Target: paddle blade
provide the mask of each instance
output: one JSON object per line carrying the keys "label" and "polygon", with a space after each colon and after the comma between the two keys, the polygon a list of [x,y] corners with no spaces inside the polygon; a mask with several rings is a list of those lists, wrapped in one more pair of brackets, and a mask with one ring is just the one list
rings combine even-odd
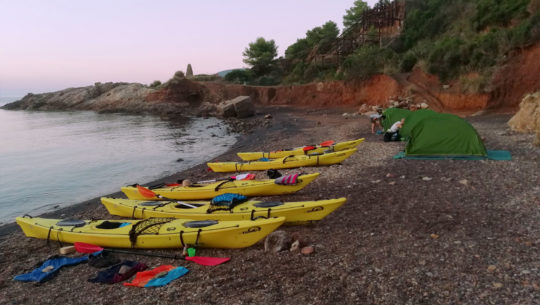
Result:
{"label": "paddle blade", "polygon": [[304,146],[303,149],[304,152],[312,150],[316,149],[315,148],[314,146]]}
{"label": "paddle blade", "polygon": [[333,140],[329,140],[327,141],[321,142],[319,145],[323,147],[325,147],[332,146],[335,142]]}
{"label": "paddle blade", "polygon": [[94,245],[86,243],[80,242],[75,242],[74,245],[77,252],[82,253],[92,253],[104,250],[104,248]]}
{"label": "paddle blade", "polygon": [[143,197],[148,198],[155,198],[156,196],[154,192],[147,188],[143,187],[139,185],[137,185],[137,188],[139,192]]}
{"label": "paddle blade", "polygon": [[213,257],[207,257],[195,256],[191,257],[187,256],[186,255],[185,260],[193,262],[201,265],[208,266],[212,266],[219,265],[226,262],[230,260],[230,258],[226,257],[225,258]]}

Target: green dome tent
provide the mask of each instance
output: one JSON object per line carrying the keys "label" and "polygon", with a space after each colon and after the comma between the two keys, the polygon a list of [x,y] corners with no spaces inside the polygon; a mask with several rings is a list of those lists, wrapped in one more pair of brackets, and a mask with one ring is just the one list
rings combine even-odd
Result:
{"label": "green dome tent", "polygon": [[455,115],[435,112],[431,110],[418,110],[413,112],[401,109],[390,108],[385,111],[386,118],[384,121],[391,125],[402,118],[406,118],[403,126],[400,130],[400,135],[408,139],[405,151],[405,156],[447,156],[451,157],[472,156],[487,157],[487,152],[481,139],[474,128],[465,120]]}
{"label": "green dome tent", "polygon": [[407,122],[407,117],[413,112],[409,110],[397,108],[387,108],[383,113],[384,119],[381,120],[381,124],[383,128],[385,131],[389,129],[395,122],[399,121],[403,118],[405,118]]}

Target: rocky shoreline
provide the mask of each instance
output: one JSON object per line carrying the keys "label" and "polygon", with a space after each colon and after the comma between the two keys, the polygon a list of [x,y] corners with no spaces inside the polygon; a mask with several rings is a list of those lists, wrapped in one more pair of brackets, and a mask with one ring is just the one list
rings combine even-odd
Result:
{"label": "rocky shoreline", "polygon": [[[232,149],[216,160],[236,160],[235,152],[273,150],[332,139],[338,141],[366,137],[357,153],[340,165],[283,171],[288,172],[321,172],[321,177],[299,193],[279,197],[279,200],[306,200],[347,197],[349,202],[321,222],[307,226],[288,226],[280,229],[299,237],[304,245],[312,245],[315,251],[308,255],[286,251],[275,253],[264,252],[263,242],[249,248],[236,250],[200,249],[200,256],[231,256],[231,262],[215,267],[204,267],[180,261],[123,254],[121,258],[142,261],[151,266],[163,264],[183,265],[191,270],[189,274],[165,287],[150,289],[93,284],[86,281],[98,271],[86,264],[64,269],[53,279],[40,285],[12,281],[14,276],[32,268],[34,264],[59,252],[55,242],[47,246],[45,241],[27,238],[15,227],[0,236],[0,304],[130,304],[266,304],[270,303],[291,304],[530,304],[540,303],[540,230],[539,179],[540,149],[532,144],[533,135],[512,132],[506,124],[511,116],[496,114],[476,116],[468,119],[484,138],[487,149],[508,149],[513,155],[513,161],[424,161],[391,159],[403,146],[403,142],[386,143],[372,133],[366,116],[343,116],[344,109],[315,109],[284,107],[266,107],[243,123],[252,132],[243,135]],[[96,198],[49,216],[88,218],[110,218]],[[197,180],[216,178],[218,174],[210,173],[201,165],[154,182],[156,183],[186,178]]]}

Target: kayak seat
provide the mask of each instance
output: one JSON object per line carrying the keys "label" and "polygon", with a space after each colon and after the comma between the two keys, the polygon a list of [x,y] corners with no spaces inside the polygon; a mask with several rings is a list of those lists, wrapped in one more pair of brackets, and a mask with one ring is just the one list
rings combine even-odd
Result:
{"label": "kayak seat", "polygon": [[189,205],[184,204],[180,203],[176,205],[175,204],[175,208],[184,209],[192,209],[194,207],[200,207],[205,205],[206,204],[194,203],[189,203]]}
{"label": "kayak seat", "polygon": [[104,221],[100,224],[96,226],[96,228],[103,229],[114,229],[119,228],[124,226],[126,225],[122,222],[116,222],[105,220],[107,221]]}
{"label": "kayak seat", "polygon": [[271,207],[280,206],[284,204],[283,202],[275,201],[271,202],[259,202],[252,204],[256,207],[263,208],[267,208]]}
{"label": "kayak seat", "polygon": [[184,226],[188,228],[198,228],[205,227],[213,225],[218,224],[218,221],[214,220],[202,220],[198,221],[190,221],[183,223],[183,227]]}
{"label": "kayak seat", "polygon": [[56,223],[57,226],[67,226],[80,227],[86,225],[86,223],[84,220],[76,219],[65,219]]}
{"label": "kayak seat", "polygon": [[146,201],[139,204],[142,206],[157,206],[163,203],[159,201]]}

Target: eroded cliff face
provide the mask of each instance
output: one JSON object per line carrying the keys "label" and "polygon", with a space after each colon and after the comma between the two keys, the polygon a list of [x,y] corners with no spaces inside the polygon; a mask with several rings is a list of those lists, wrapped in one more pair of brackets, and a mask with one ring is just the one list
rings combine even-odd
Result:
{"label": "eroded cliff face", "polygon": [[488,107],[495,109],[500,108],[507,108],[516,110],[524,95],[540,90],[540,44],[537,44],[522,50],[516,50],[513,54],[509,54],[509,60],[495,75],[493,81],[494,90],[491,92],[488,104]]}
{"label": "eroded cliff face", "polygon": [[459,92],[445,91],[437,80],[430,79],[433,78],[420,71],[416,71],[409,75],[395,78],[385,75],[377,75],[367,81],[359,82],[348,82],[338,81],[314,83],[305,85],[291,86],[261,87],[230,85],[215,83],[208,83],[204,85],[209,89],[207,98],[212,101],[223,99],[229,99],[239,95],[249,95],[257,103],[268,105],[281,105],[323,107],[346,107],[355,108],[363,104],[372,105],[388,106],[388,102],[398,96],[410,97],[417,102],[426,102],[432,109],[443,111],[475,112],[486,107],[489,94],[470,94]]}

